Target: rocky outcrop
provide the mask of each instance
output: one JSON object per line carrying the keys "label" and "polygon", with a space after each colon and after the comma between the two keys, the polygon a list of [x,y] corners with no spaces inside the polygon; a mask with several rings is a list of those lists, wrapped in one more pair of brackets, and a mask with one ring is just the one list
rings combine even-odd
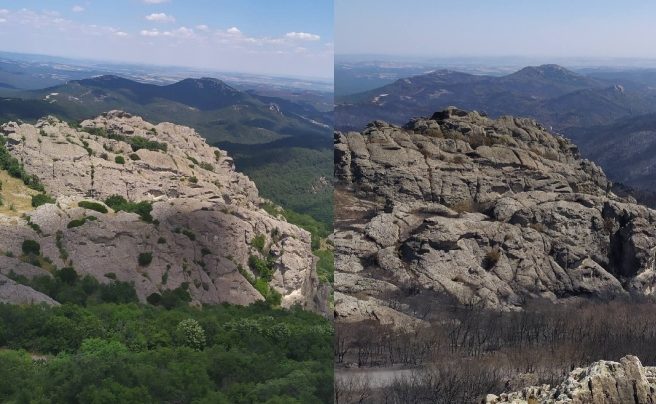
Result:
{"label": "rocky outcrop", "polygon": [[[29,174],[36,175],[56,202],[25,212],[22,218],[0,217],[0,251],[20,256],[22,240],[33,239],[40,243],[42,254],[58,267],[73,266],[78,273],[92,275],[103,283],[113,279],[134,283],[138,296],[144,301],[151,293],[187,286],[195,303],[223,303],[248,304],[264,298],[245,277],[257,275],[248,266],[249,257],[273,257],[274,275],[269,285],[282,294],[282,306],[299,305],[315,311],[325,311],[326,304],[315,270],[316,259],[311,252],[309,233],[267,213],[258,207],[261,201],[254,183],[235,169],[232,159],[223,151],[208,145],[193,129],[168,123],[153,125],[138,117],[119,111],[113,111],[82,123],[79,129],[53,118],[42,119],[35,125],[11,123],[2,125],[0,136],[4,136],[10,153],[20,160]],[[108,209],[106,213],[80,207],[79,201],[101,202],[111,195],[119,195],[132,202],[152,203],[152,220],[146,220],[138,214]],[[0,272],[6,273],[8,267],[20,275],[30,276],[29,264],[16,265],[0,260]],[[148,263],[139,261],[140,254],[151,254],[152,260]],[[84,224],[74,226],[71,222],[85,218]]]}
{"label": "rocky outcrop", "polygon": [[534,120],[508,117],[493,120],[479,114],[450,108],[425,119],[416,119],[401,127],[378,121],[371,123],[363,132],[335,133],[336,217],[336,315],[347,321],[373,319],[387,323],[404,323],[413,315],[405,298],[425,292],[447,295],[461,304],[474,304],[493,309],[517,310],[530,299],[540,298],[555,302],[579,298],[653,294],[656,277],[654,258],[656,250],[656,212],[610,192],[611,185],[600,168],[591,162],[580,158],[577,147],[565,139],[551,134]]}
{"label": "rocky outcrop", "polygon": [[0,274],[0,303],[21,304],[37,304],[58,305],[60,304],[48,296],[29,287],[20,284],[10,279],[4,275]]}
{"label": "rocky outcrop", "polygon": [[578,368],[572,371],[569,375],[559,386],[553,387],[547,385],[524,388],[521,392],[506,393],[499,395],[490,394],[483,400],[484,404],[510,403],[515,404],[563,404],[567,403],[576,404],[600,404],[619,403],[650,404],[656,402],[656,367],[643,367],[638,358],[634,356],[626,356],[618,362],[606,361],[599,361],[586,368]]}

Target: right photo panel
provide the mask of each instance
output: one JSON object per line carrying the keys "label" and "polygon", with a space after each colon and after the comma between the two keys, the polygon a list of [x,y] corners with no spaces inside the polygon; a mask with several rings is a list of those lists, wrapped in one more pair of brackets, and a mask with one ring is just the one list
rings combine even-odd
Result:
{"label": "right photo panel", "polygon": [[656,3],[596,1],[427,1],[335,0],[335,41],[334,226],[335,402],[341,403],[656,403],[656,60],[654,47]]}

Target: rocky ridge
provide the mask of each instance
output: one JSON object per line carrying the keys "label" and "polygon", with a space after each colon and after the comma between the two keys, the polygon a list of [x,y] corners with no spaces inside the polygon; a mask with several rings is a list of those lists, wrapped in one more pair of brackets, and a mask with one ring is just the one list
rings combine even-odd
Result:
{"label": "rocky ridge", "polygon": [[[317,279],[315,268],[316,260],[311,251],[309,233],[267,213],[258,207],[261,201],[254,183],[235,169],[233,161],[225,152],[210,146],[191,128],[168,123],[153,125],[136,116],[119,111],[112,111],[81,123],[80,129],[51,117],[42,119],[34,125],[11,122],[0,126],[0,136],[5,137],[7,150],[21,162],[28,174],[36,175],[56,201],[26,212],[19,218],[0,215],[0,251],[9,255],[0,259],[0,273],[6,276],[11,272],[25,276],[48,275],[47,271],[20,260],[21,243],[29,238],[40,243],[42,255],[58,267],[73,266],[78,273],[92,275],[103,283],[114,279],[134,283],[139,298],[144,301],[151,293],[187,286],[194,303],[223,303],[248,304],[264,298],[246,278],[258,275],[248,267],[249,257],[273,257],[273,275],[270,286],[282,294],[282,306],[301,305],[307,309],[326,312],[326,292]],[[80,201],[102,202],[111,195],[119,195],[130,201],[152,203],[152,221],[143,220],[138,214],[107,209],[107,214],[78,206]],[[140,264],[138,257],[143,253],[151,253],[152,262]],[[21,302],[26,298],[16,299],[0,292],[0,301]],[[150,147],[132,147],[150,141]],[[48,300],[36,295],[32,300]]]}
{"label": "rocky ridge", "polygon": [[402,324],[418,320],[405,302],[408,296],[429,292],[448,296],[459,303],[501,310],[516,310],[533,298],[559,302],[586,297],[653,295],[656,278],[654,259],[656,248],[656,211],[637,204],[630,198],[620,198],[610,191],[611,184],[598,166],[580,157],[576,146],[564,138],[550,133],[534,120],[506,116],[494,120],[478,113],[449,108],[430,117],[415,119],[402,127],[375,120],[361,132],[335,133],[335,175],[337,179],[335,236],[336,256],[335,300],[337,317],[346,321],[373,319],[382,323]]}
{"label": "rocky ridge", "polygon": [[483,400],[484,404],[510,403],[515,404],[563,404],[567,403],[576,404],[630,403],[639,404],[650,404],[656,401],[656,367],[644,367],[636,356],[626,356],[618,362],[608,361],[598,361],[585,368],[578,368],[572,371],[560,385],[553,387],[548,385],[528,387],[519,392],[505,393],[498,395],[490,394]]}

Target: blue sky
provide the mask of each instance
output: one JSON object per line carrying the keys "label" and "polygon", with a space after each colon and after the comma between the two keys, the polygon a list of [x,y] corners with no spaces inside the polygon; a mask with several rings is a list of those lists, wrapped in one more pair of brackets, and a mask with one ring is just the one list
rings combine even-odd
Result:
{"label": "blue sky", "polygon": [[327,0],[94,0],[64,1],[32,0],[0,0],[0,50],[115,61],[211,68],[223,71],[328,78],[333,76],[333,0]]}
{"label": "blue sky", "polygon": [[656,58],[656,47],[652,44],[656,36],[656,2],[643,0],[458,0],[335,0],[335,54],[373,54],[429,56],[498,56],[503,55],[569,57],[623,57]]}

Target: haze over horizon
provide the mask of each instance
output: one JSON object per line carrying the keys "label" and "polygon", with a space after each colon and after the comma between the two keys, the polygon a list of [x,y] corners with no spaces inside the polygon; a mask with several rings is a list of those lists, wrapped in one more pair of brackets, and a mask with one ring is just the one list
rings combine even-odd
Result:
{"label": "haze over horizon", "polygon": [[361,0],[356,2],[345,0],[335,0],[336,55],[395,55],[401,57],[436,57],[451,58],[460,57],[483,58],[512,56],[532,58],[546,61],[565,58],[590,59],[601,58],[656,59],[656,50],[651,42],[656,32],[651,16],[656,15],[656,4],[634,0],[622,4],[609,0],[594,1],[588,0],[576,1],[556,0],[548,2],[530,2],[519,0],[505,0],[497,2],[486,2],[478,0],[464,0],[460,2],[449,2],[442,0],[409,0],[401,3],[390,0]]}
{"label": "haze over horizon", "polygon": [[186,67],[255,74],[333,79],[333,21],[324,17],[333,14],[332,1],[326,0],[308,2],[293,0],[281,4],[268,2],[225,0],[218,2],[199,0],[195,7],[186,7],[181,0],[120,0],[110,3],[95,1],[64,1],[55,3],[42,0],[21,1],[20,7],[10,0],[0,0],[0,36],[14,40],[2,44],[1,51],[123,63]]}

